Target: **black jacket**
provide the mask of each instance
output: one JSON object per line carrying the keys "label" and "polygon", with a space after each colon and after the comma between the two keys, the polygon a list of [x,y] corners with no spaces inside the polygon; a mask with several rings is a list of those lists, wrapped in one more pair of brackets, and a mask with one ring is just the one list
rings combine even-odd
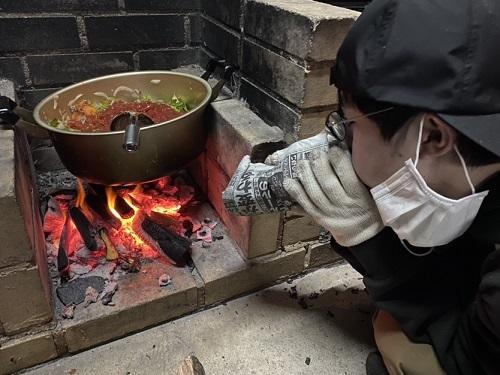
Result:
{"label": "black jacket", "polygon": [[[401,244],[400,240],[390,228],[386,228],[371,240],[349,249],[333,244],[334,248],[357,270],[364,276],[364,282],[377,307],[390,313],[401,325],[407,336],[414,342],[427,343],[432,345],[444,370],[450,375],[500,374],[500,249],[495,246],[500,243],[500,174],[483,186],[490,191],[473,223],[466,233],[449,244],[436,248],[430,255],[419,257],[410,254]],[[420,249],[423,253],[428,249]]]}

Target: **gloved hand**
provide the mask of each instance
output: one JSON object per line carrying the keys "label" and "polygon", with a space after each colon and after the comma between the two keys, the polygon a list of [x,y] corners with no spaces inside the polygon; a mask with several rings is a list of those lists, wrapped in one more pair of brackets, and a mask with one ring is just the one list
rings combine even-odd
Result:
{"label": "gloved hand", "polygon": [[353,168],[349,151],[342,145],[337,145],[330,148],[328,152],[320,152],[311,159],[298,161],[297,170],[298,179],[289,178],[284,181],[283,185],[288,194],[319,224],[330,232],[339,245],[347,247],[357,245],[371,238],[380,232],[384,227],[377,208],[373,199],[365,185],[359,180]]}

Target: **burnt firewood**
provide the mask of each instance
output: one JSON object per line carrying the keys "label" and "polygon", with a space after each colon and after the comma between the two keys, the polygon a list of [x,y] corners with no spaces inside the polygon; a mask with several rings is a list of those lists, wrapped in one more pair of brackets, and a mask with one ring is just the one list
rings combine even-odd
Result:
{"label": "burnt firewood", "polygon": [[111,225],[113,221],[118,221],[111,213],[107,206],[106,196],[91,195],[89,194],[86,198],[86,202],[90,208],[102,218],[105,222],[109,222]]}
{"label": "burnt firewood", "polygon": [[69,211],[71,218],[82,238],[87,248],[91,251],[96,251],[98,248],[97,243],[94,236],[96,231],[93,229],[91,224],[87,218],[80,209],[76,207],[72,207]]}
{"label": "burnt firewood", "polygon": [[160,213],[158,212],[152,211],[146,214],[149,219],[157,224],[162,227],[168,229],[173,232],[180,233],[184,230],[183,229],[182,222],[177,218],[173,216]]}
{"label": "burnt firewood", "polygon": [[70,219],[71,218],[67,217],[64,224],[60,239],[57,258],[57,267],[60,275],[63,281],[69,280],[69,261],[67,253],[70,249],[69,248],[69,239],[70,223]]}
{"label": "burnt firewood", "polygon": [[174,262],[176,266],[184,267],[189,258],[189,252],[191,244],[191,241],[166,228],[159,225],[148,218],[145,218],[141,225],[142,229],[152,238],[157,242],[159,246],[166,256]]}
{"label": "burnt firewood", "polygon": [[134,211],[132,207],[124,200],[124,198],[117,194],[114,207],[122,219],[128,219],[134,216]]}

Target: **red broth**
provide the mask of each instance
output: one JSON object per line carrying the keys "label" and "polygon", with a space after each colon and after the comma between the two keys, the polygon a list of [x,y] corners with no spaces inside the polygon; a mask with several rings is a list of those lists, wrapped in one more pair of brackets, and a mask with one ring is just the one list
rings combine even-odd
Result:
{"label": "red broth", "polygon": [[168,104],[149,101],[139,102],[134,102],[116,101],[103,110],[99,111],[87,101],[83,100],[73,107],[66,124],[72,130],[87,132],[103,132],[110,131],[110,126],[114,117],[125,112],[132,112],[145,114],[152,119],[155,123],[159,123],[167,121],[183,115],[185,111],[176,111]]}

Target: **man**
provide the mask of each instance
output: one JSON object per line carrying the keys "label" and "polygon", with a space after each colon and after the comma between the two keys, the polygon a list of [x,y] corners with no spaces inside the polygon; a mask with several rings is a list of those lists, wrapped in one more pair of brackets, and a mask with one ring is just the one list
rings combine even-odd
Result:
{"label": "man", "polygon": [[367,362],[367,374],[500,374],[500,251],[495,246],[500,240],[500,53],[500,2],[493,0],[374,0],[355,23],[339,51],[331,77],[339,90],[340,112],[330,116],[326,125],[343,143],[298,165],[298,180],[290,179],[284,181],[285,190],[318,222],[332,233],[334,248],[364,276],[364,282],[378,310],[373,322],[375,338],[380,354],[370,355]]}

